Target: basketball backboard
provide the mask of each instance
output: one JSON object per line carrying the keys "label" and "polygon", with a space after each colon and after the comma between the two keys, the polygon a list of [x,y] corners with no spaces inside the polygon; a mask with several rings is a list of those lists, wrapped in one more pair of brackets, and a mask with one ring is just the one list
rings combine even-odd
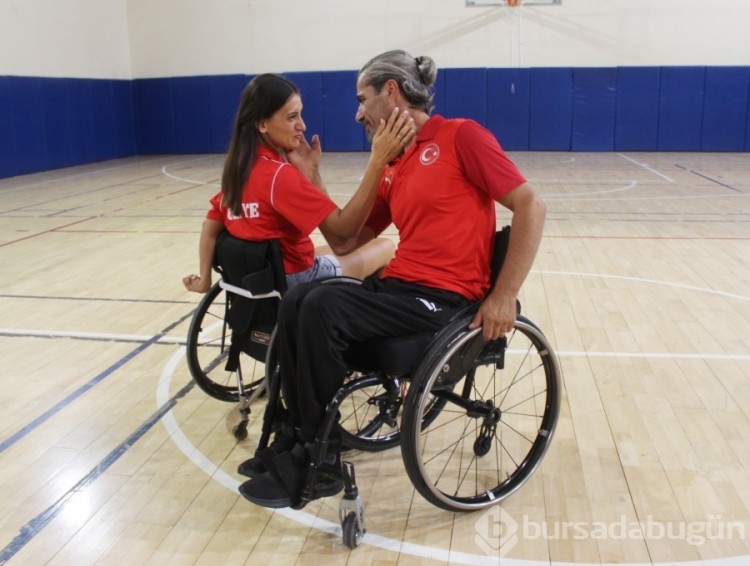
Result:
{"label": "basketball backboard", "polygon": [[[493,6],[499,6],[508,5],[507,0],[466,0],[466,6],[478,7]],[[545,6],[560,5],[562,4],[562,0],[520,0],[519,4],[525,6]]]}

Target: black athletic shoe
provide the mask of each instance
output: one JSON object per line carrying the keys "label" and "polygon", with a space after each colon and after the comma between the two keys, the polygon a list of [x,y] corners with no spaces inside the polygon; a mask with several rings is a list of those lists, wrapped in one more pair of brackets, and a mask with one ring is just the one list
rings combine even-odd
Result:
{"label": "black athletic shoe", "polygon": [[[289,427],[284,427],[274,435],[274,439],[265,450],[273,452],[269,456],[277,455],[283,452],[291,450],[294,446],[296,442],[294,430]],[[259,453],[255,456],[243,462],[238,466],[237,473],[250,478],[254,478],[260,476],[268,471]]]}

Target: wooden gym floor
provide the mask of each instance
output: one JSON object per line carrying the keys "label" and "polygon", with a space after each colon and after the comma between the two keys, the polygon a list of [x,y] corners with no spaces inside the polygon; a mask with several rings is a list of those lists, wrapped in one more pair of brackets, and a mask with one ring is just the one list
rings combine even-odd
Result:
{"label": "wooden gym floor", "polygon": [[[513,563],[749,563],[750,536],[750,160],[746,154],[636,153],[517,153],[511,155],[548,201],[549,211],[542,248],[521,295],[525,314],[544,330],[558,353],[564,384],[561,416],[552,447],[533,478],[493,513],[452,514],[428,505],[413,489],[404,472],[399,450],[352,454],[365,504],[368,531],[360,548],[349,551],[338,534],[338,497],[315,501],[303,510],[270,512],[239,497],[236,466],[253,452],[263,403],[255,405],[248,440],[237,443],[230,432],[238,417],[236,407],[210,398],[191,385],[182,346],[198,296],[183,291],[180,277],[197,269],[197,240],[209,197],[216,191],[223,157],[216,155],[138,157],[0,180],[0,352],[2,395],[0,406],[0,564],[213,565],[254,564],[450,564]],[[330,192],[345,203],[364,168],[365,154],[327,154],[324,173]]]}

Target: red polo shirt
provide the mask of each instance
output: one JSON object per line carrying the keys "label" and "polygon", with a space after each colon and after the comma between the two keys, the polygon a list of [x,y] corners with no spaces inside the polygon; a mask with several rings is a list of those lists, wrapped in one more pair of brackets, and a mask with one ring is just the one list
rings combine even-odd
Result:
{"label": "red polo shirt", "polygon": [[222,192],[217,193],[211,200],[207,218],[224,223],[229,233],[238,238],[256,241],[271,239],[279,239],[286,273],[296,273],[312,267],[314,257],[314,246],[309,235],[337,206],[329,197],[311,183],[295,168],[284,160],[280,154],[264,146],[259,146],[256,160],[243,190],[242,213],[238,218],[222,204]]}
{"label": "red polo shirt", "polygon": [[495,202],[526,181],[491,133],[474,121],[460,119],[450,120],[435,114],[421,129],[414,144],[387,168],[382,176],[377,199],[367,223],[378,235],[392,222],[399,230],[399,242],[396,256],[385,269],[382,277],[393,277],[427,286],[453,291],[474,301],[482,299],[489,288],[491,243],[495,228]]}

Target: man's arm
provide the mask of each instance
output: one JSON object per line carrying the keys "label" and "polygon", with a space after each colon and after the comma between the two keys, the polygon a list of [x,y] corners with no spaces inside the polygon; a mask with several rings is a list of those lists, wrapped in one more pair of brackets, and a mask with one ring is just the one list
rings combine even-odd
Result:
{"label": "man's arm", "polygon": [[483,327],[483,337],[487,340],[496,339],[511,331],[516,319],[516,302],[520,289],[530,270],[540,245],[546,213],[546,205],[536,190],[527,182],[508,193],[500,199],[500,203],[513,212],[508,250],[495,286],[485,299],[469,328]]}

